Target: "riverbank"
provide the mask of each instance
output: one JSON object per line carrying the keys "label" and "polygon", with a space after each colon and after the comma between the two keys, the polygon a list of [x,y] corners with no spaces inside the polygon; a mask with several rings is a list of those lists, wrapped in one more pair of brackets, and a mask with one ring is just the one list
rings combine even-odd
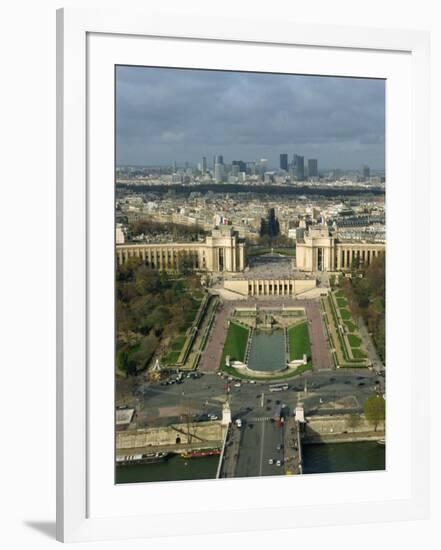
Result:
{"label": "riverbank", "polygon": [[308,435],[305,434],[302,438],[302,444],[304,445],[325,443],[330,444],[358,442],[377,442],[385,440],[385,431],[377,431],[375,432],[345,433],[322,434]]}

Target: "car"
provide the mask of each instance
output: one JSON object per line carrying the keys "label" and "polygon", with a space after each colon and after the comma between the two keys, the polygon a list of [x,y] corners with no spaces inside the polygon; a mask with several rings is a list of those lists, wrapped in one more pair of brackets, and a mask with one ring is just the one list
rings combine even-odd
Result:
{"label": "car", "polygon": [[350,380],[346,380],[345,379],[344,384],[348,384],[346,385],[351,384],[351,381]]}
{"label": "car", "polygon": [[361,382],[363,381],[359,382],[358,381],[358,386],[364,386],[365,384],[365,382]]}
{"label": "car", "polygon": [[238,382],[234,384],[234,387],[240,388],[241,387],[241,383],[239,382]]}
{"label": "car", "polygon": [[274,461],[271,457],[268,461],[268,462],[269,465],[273,465],[274,463]]}
{"label": "car", "polygon": [[253,424],[251,423],[252,424],[248,424],[248,428],[251,429],[253,428]]}
{"label": "car", "polygon": [[214,414],[210,414],[212,415],[209,415],[209,419],[213,421],[218,420],[218,416]]}
{"label": "car", "polygon": [[251,384],[255,384],[255,380],[250,380],[249,383]]}
{"label": "car", "polygon": [[277,445],[276,449],[279,450],[280,450],[284,447],[282,446],[284,445],[281,444]]}
{"label": "car", "polygon": [[281,460],[277,460],[276,464],[279,468],[282,464],[282,461]]}
{"label": "car", "polygon": [[276,400],[275,403],[278,405],[281,403],[280,400]]}
{"label": "car", "polygon": [[337,380],[335,379],[337,378],[333,377],[329,379],[330,382],[334,382]]}
{"label": "car", "polygon": [[270,411],[271,409],[271,407],[269,406],[265,408],[267,409],[265,410]]}

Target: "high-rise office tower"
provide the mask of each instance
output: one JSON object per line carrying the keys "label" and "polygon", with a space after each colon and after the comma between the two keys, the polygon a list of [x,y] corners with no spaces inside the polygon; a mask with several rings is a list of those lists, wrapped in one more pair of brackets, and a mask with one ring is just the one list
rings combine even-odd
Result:
{"label": "high-rise office tower", "polygon": [[362,174],[363,178],[367,179],[370,178],[370,170],[369,166],[365,165],[363,165],[362,170]]}
{"label": "high-rise office tower", "polygon": [[288,171],[288,154],[284,153],[282,154],[280,154],[280,169],[283,170]]}
{"label": "high-rise office tower", "polygon": [[207,171],[207,161],[206,157],[202,157],[202,162],[201,169],[202,173],[206,173]]}
{"label": "high-rise office tower", "polygon": [[176,173],[177,171],[177,165],[176,161],[173,161],[173,173]]}
{"label": "high-rise office tower", "polygon": [[293,174],[295,179],[299,181],[303,181],[305,176],[304,169],[304,157],[296,154],[294,154],[292,168],[293,166]]}
{"label": "high-rise office tower", "polygon": [[223,163],[220,163],[216,162],[215,164],[214,173],[215,183],[219,183],[223,182],[225,173]]}
{"label": "high-rise office tower", "polygon": [[215,164],[224,164],[223,157],[223,155],[216,155],[215,158]]}
{"label": "high-rise office tower", "polygon": [[318,177],[318,160],[316,159],[308,159],[308,177]]}
{"label": "high-rise office tower", "polygon": [[273,237],[277,236],[279,234],[280,230],[279,222],[275,215],[275,208],[268,208],[268,215],[266,219],[261,219],[261,225],[260,232],[261,236],[266,235]]}
{"label": "high-rise office tower", "polygon": [[232,166],[236,166],[236,164],[239,168],[239,172],[245,172],[246,170],[246,164],[244,161],[238,160],[233,160],[232,162]]}

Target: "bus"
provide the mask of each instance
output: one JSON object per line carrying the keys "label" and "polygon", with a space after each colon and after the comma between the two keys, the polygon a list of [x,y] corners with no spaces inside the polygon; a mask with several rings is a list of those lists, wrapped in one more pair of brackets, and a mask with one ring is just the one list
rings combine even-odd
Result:
{"label": "bus", "polygon": [[284,383],[279,383],[281,384],[274,384],[269,386],[269,391],[272,392],[286,391],[289,387],[288,384]]}

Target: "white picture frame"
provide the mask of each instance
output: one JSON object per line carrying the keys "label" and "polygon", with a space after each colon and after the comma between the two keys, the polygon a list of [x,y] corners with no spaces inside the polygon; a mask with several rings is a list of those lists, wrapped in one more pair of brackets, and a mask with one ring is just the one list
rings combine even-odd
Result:
{"label": "white picture frame", "polygon": [[[428,211],[429,34],[421,32],[296,24],[285,19],[272,26],[260,19],[241,20],[204,17],[159,16],[144,12],[63,9],[57,12],[57,163],[57,486],[57,539],[65,542],[170,535],[288,528],[304,526],[427,518],[429,501],[428,428],[429,365],[427,334],[419,319],[428,319],[428,241],[420,238],[415,213]],[[382,494],[377,499],[367,491],[375,478],[342,473],[323,480],[318,476],[303,476],[303,502],[292,503],[285,497],[270,505],[255,498],[261,492],[284,494],[283,484],[293,480],[272,478],[223,481],[216,486],[179,483],[126,486],[116,494],[118,503],[127,507],[118,511],[114,490],[105,476],[106,466],[100,467],[100,449],[108,449],[113,434],[112,395],[107,395],[105,383],[100,389],[106,396],[97,398],[96,369],[102,368],[93,352],[96,340],[108,340],[108,330],[96,330],[98,308],[109,288],[96,286],[98,264],[105,266],[113,249],[113,232],[102,248],[96,237],[97,224],[106,226],[113,214],[105,197],[100,215],[96,208],[97,193],[106,192],[99,181],[112,174],[113,160],[107,157],[113,141],[113,121],[106,118],[114,89],[108,90],[108,71],[117,47],[124,62],[139,63],[141,52],[135,60],[134,41],[150,44],[149,56],[174,56],[173,40],[188,48],[188,55],[198,55],[202,47],[246,49],[248,62],[256,70],[268,71],[267,48],[315,50],[330,63],[341,63],[335,74],[387,77],[388,71],[398,70],[390,82],[406,82],[402,92],[392,84],[389,97],[392,126],[386,126],[389,166],[396,181],[408,181],[402,190],[392,185],[388,200],[392,201],[388,218],[388,256],[392,264],[387,286],[398,267],[404,273],[387,302],[401,314],[391,325],[392,308],[388,307],[388,352],[402,368],[388,375],[388,435],[396,433],[395,457],[392,461]],[[181,499],[185,491],[198,494],[202,506],[165,510],[163,503]],[[127,504],[142,499],[146,490],[155,504],[154,510],[141,504],[142,516]],[[203,491],[211,491],[218,507],[204,506]],[[359,481],[366,490],[365,498],[349,494]],[[98,104],[94,99],[93,81],[104,87]],[[400,101],[408,101],[407,117],[399,121]],[[395,55],[396,62],[382,68],[381,57]],[[231,63],[227,53],[220,53],[215,65]],[[228,513],[229,502],[234,513],[220,523],[218,513]],[[111,415],[106,428],[97,430],[103,417]],[[342,486],[338,500],[331,489],[336,483]],[[318,58],[314,74],[319,74],[322,61]],[[409,153],[399,166],[400,151]],[[338,479],[349,478],[346,490]],[[330,486],[325,499],[320,487]],[[400,210],[409,223],[403,228]],[[396,431],[402,423],[410,432]],[[400,303],[399,297],[407,296],[406,303]]]}

